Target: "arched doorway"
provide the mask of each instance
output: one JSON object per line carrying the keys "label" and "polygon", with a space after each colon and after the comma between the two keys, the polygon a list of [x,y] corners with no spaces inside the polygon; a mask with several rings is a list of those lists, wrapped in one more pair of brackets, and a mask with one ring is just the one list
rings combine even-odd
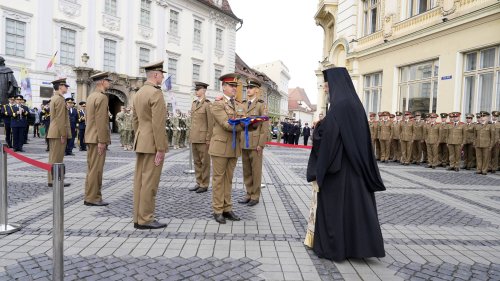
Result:
{"label": "arched doorway", "polygon": [[112,132],[117,133],[118,131],[118,127],[115,120],[116,114],[121,111],[121,106],[123,106],[127,105],[127,99],[126,95],[122,92],[116,89],[111,89],[107,92],[109,92],[109,105],[108,105],[110,113],[111,113],[112,117],[109,122],[112,122]]}

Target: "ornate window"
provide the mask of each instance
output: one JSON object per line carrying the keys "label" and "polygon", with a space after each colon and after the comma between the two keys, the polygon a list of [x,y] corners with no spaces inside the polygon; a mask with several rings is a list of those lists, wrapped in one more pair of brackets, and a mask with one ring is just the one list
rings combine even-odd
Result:
{"label": "ornate window", "polygon": [[425,12],[435,7],[436,5],[437,0],[408,0],[408,16],[411,17]]}
{"label": "ornate window", "polygon": [[115,72],[116,70],[116,61],[117,43],[116,41],[108,39],[104,39],[104,54],[103,69],[104,71],[108,71]]}
{"label": "ornate window", "polygon": [[201,65],[197,64],[193,64],[193,74],[192,72],[193,81],[199,81],[200,79],[200,77]]}
{"label": "ornate window", "polygon": [[197,44],[201,44],[201,38],[202,26],[202,22],[199,20],[195,19],[194,22],[194,30],[193,39],[193,43]]}
{"label": "ornate window", "polygon": [[168,61],[168,75],[172,77],[171,80],[172,84],[176,84],[177,66],[178,60],[174,58],[169,58]]}
{"label": "ornate window", "polygon": [[214,78],[214,88],[216,91],[220,91],[221,89],[221,87],[219,79],[222,74],[222,70],[218,68],[216,68],[214,72],[215,77]]}
{"label": "ornate window", "polygon": [[117,0],[105,0],[105,7],[104,12],[109,15],[116,16],[117,16]]}
{"label": "ornate window", "polygon": [[25,45],[26,27],[26,23],[22,21],[14,20],[15,19],[6,18],[6,34],[5,38],[6,42],[6,46],[5,50],[6,54],[14,56],[23,57],[25,56]]}
{"label": "ornate window", "polygon": [[178,34],[179,16],[179,12],[178,12],[174,10],[170,10],[170,24],[169,31],[170,35],[174,35],[177,36]]}
{"label": "ornate window", "polygon": [[139,49],[139,66],[141,67],[149,63],[150,61],[150,49],[145,48],[141,47]]}
{"label": "ornate window", "polygon": [[378,0],[363,0],[363,35],[367,35],[375,32],[380,29],[380,1]]}
{"label": "ornate window", "polygon": [[222,42],[223,34],[223,30],[219,28],[216,28],[216,44],[215,49],[218,50],[222,50],[222,46],[223,46]]}
{"label": "ornate window", "polygon": [[140,21],[141,25],[148,26],[150,26],[151,16],[151,0],[141,0],[141,6],[140,15],[141,13]]}
{"label": "ornate window", "polygon": [[437,92],[439,63],[438,60],[434,60],[406,66],[400,67],[399,98],[399,107],[400,111],[408,111],[413,112],[417,111],[426,112],[436,112],[437,98]]}
{"label": "ornate window", "polygon": [[76,31],[66,28],[61,28],[61,36],[60,59],[60,63],[66,65],[74,65],[75,63],[76,36]]}
{"label": "ornate window", "polygon": [[463,97],[464,113],[476,113],[483,110],[488,112],[500,108],[500,52],[499,46],[495,46],[467,53],[463,56],[465,61],[464,66]]}
{"label": "ornate window", "polygon": [[363,101],[366,113],[372,112],[376,112],[380,111],[380,103],[382,91],[382,72],[377,72],[379,73],[375,73],[364,75],[364,83],[363,90],[364,96]]}

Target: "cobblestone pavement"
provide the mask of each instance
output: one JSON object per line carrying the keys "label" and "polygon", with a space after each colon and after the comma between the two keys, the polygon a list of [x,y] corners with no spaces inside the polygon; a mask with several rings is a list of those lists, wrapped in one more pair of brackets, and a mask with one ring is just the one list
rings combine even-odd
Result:
{"label": "cobblestone pavement", "polygon": [[[237,165],[234,182],[233,199],[235,212],[242,217],[241,221],[220,225],[211,218],[211,191],[199,194],[186,190],[194,184],[194,176],[182,172],[190,168],[188,149],[172,150],[167,154],[157,198],[156,217],[169,224],[167,228],[159,230],[135,230],[131,222],[133,173],[135,165],[135,153],[118,148],[117,135],[113,135],[113,142],[106,160],[102,194],[110,206],[104,207],[88,207],[83,205],[83,186],[86,170],[86,154],[75,149],[75,156],[65,156],[66,180],[72,185],[65,189],[65,280],[500,280],[500,175],[477,175],[472,171],[450,172],[441,167],[433,171],[417,165],[401,166],[396,163],[378,164],[388,191],[376,193],[379,216],[385,242],[386,258],[354,259],[339,263],[317,258],[315,254],[303,245],[311,195],[310,186],[304,179],[309,150],[274,147],[266,147],[263,176],[264,187],[260,203],[253,207],[244,207],[235,202],[244,195],[241,161]],[[9,221],[23,224],[21,231],[8,235],[0,235],[0,280],[52,280],[52,189],[46,186],[46,172],[30,166],[8,156],[9,206]],[[48,160],[43,140],[33,139],[25,146],[26,156],[43,161]]]}

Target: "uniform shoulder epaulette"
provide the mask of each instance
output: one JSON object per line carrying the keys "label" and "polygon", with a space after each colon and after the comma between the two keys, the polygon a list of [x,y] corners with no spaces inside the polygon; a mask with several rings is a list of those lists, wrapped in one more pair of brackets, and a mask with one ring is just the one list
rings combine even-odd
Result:
{"label": "uniform shoulder epaulette", "polygon": [[492,121],[488,121],[488,124],[493,124]]}
{"label": "uniform shoulder epaulette", "polygon": [[196,103],[197,101],[198,100],[194,100],[193,103]]}
{"label": "uniform shoulder epaulette", "polygon": [[247,100],[245,99],[243,100],[241,101],[243,102],[247,102]]}
{"label": "uniform shoulder epaulette", "polygon": [[258,102],[264,103],[264,100],[260,99],[258,99]]}
{"label": "uniform shoulder epaulette", "polygon": [[159,89],[161,89],[161,86],[154,86],[154,88]]}
{"label": "uniform shoulder epaulette", "polygon": [[208,99],[204,100],[209,103],[210,103],[210,100]]}

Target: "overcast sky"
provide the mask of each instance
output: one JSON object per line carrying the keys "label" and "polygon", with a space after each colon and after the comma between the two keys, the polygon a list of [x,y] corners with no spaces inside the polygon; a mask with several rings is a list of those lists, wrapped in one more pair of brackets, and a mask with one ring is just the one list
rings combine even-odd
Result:
{"label": "overcast sky", "polygon": [[317,92],[315,71],[322,56],[323,29],[315,24],[314,16],[317,10],[318,0],[290,0],[286,1],[280,0],[229,0],[232,9],[236,16],[243,19],[243,27],[237,32],[236,53],[250,66],[281,60],[288,67],[291,77],[289,88],[299,87],[304,88],[311,102],[316,104],[316,96]]}

